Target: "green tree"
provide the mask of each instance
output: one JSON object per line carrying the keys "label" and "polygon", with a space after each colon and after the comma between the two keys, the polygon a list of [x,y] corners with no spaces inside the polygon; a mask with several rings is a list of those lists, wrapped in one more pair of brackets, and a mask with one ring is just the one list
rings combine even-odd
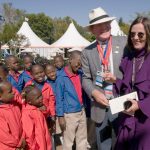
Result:
{"label": "green tree", "polygon": [[20,49],[24,44],[24,47],[27,47],[28,46],[28,42],[25,36],[21,35],[15,34],[11,40],[8,40],[10,41],[6,44],[10,47],[9,48],[11,51],[13,55],[17,56],[20,51]]}
{"label": "green tree", "polygon": [[2,6],[2,14],[5,19],[5,23],[8,24],[14,24],[18,22],[18,19],[19,21],[22,17],[23,19],[25,15],[25,11],[23,10],[21,10],[13,8],[13,7],[12,3],[3,3]]}
{"label": "green tree", "polygon": [[145,12],[139,13],[138,12],[135,14],[135,18],[139,16],[144,16],[150,18],[150,10],[149,12]]}
{"label": "green tree", "polygon": [[18,23],[22,18],[23,20],[24,14],[25,16],[25,11],[13,8],[12,5],[12,3],[3,3],[2,6],[2,15],[4,19],[3,24],[0,24],[0,25],[2,28],[1,27],[0,40],[2,44],[4,44],[8,42],[15,37],[16,33],[17,32],[19,28]]}
{"label": "green tree", "polygon": [[77,23],[75,20],[68,16],[67,17],[61,18],[54,18],[53,21],[54,28],[53,33],[54,39],[55,41],[59,39],[66,31],[70,23],[73,22],[76,28],[80,34],[88,40],[91,41],[93,41],[94,37],[93,35],[84,28],[78,24]]}
{"label": "green tree", "polygon": [[58,40],[65,32],[66,31],[68,27],[71,22],[71,19],[68,17],[63,18],[65,19],[59,18],[54,18],[53,21],[53,25],[54,27],[52,32],[54,39],[54,41]]}
{"label": "green tree", "polygon": [[52,19],[51,17],[47,16],[43,13],[35,14],[26,14],[26,11],[17,9],[13,7],[12,3],[4,3],[2,6],[2,15],[3,15],[5,19],[5,23],[3,25],[3,30],[0,30],[3,32],[0,32],[0,40],[3,44],[8,42],[17,39],[16,37],[16,33],[19,29],[21,26],[23,22],[25,17],[26,17],[30,20],[28,21],[31,28],[35,33],[38,36],[47,43],[51,44],[57,40],[64,34],[68,27],[71,22],[74,22],[75,25],[80,34],[87,39],[87,40],[92,41],[95,39],[93,35],[84,28],[78,24],[77,23],[75,20],[68,16],[67,16],[63,18],[56,18]]}
{"label": "green tree", "polygon": [[30,26],[37,36],[38,36],[43,40],[48,43],[50,43],[54,41],[54,39],[52,33],[54,27],[53,26],[52,19],[44,14],[45,13],[41,13],[37,14],[29,14],[28,13],[27,18],[30,20],[28,21]]}
{"label": "green tree", "polygon": [[127,35],[128,35],[130,25],[124,22],[122,17],[121,19],[120,17],[119,21],[119,25],[122,31]]}
{"label": "green tree", "polygon": [[3,28],[3,32],[0,34],[0,40],[2,43],[2,44],[6,43],[10,40],[15,36],[17,30],[16,26],[12,24],[13,25],[9,24],[5,24]]}
{"label": "green tree", "polygon": [[74,23],[79,33],[85,38],[89,41],[92,42],[94,39],[95,41],[95,39],[94,35],[87,30],[87,28],[83,27],[78,24],[77,23],[74,19]]}

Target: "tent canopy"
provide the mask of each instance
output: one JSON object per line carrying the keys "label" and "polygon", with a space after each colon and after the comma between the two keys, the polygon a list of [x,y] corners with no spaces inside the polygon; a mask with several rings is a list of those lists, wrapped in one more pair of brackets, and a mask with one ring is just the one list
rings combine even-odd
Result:
{"label": "tent canopy", "polygon": [[81,53],[82,49],[83,48],[75,47],[70,49],[69,48],[68,52],[76,51],[80,51]]}
{"label": "tent canopy", "polygon": [[111,23],[111,34],[114,36],[125,36],[125,35],[121,29],[120,28],[117,21],[115,20],[114,19]]}
{"label": "tent canopy", "polygon": [[90,42],[80,35],[80,34],[75,27],[73,23],[71,23],[68,28],[66,32],[62,35],[62,37],[52,44],[49,46],[54,47],[65,48],[69,48],[78,47],[82,48],[87,46],[91,43]]}
{"label": "tent canopy", "polygon": [[[25,49],[26,48],[30,48],[41,56],[47,57],[50,55],[56,55],[57,52],[58,53],[63,53],[63,51],[59,49],[59,50],[55,48],[80,48],[82,51],[82,49],[90,44],[90,42],[80,35],[80,34],[75,27],[73,23],[71,23],[66,31],[62,36],[62,37],[52,44],[50,45],[41,40],[32,30],[29,25],[27,21],[28,20],[24,21],[21,27],[17,33],[19,35],[23,35],[25,36],[27,40],[25,40],[22,44],[21,48]],[[114,36],[125,36],[125,34],[121,30],[116,20],[113,20],[111,24],[111,34]],[[3,45],[1,49],[8,49],[8,47],[6,43],[5,45]],[[69,51],[73,51],[75,49],[73,49]],[[55,54],[51,54],[51,53],[55,53]]]}
{"label": "tent canopy", "polygon": [[21,45],[25,45],[27,44],[30,46],[27,47],[40,48],[42,47],[43,48],[48,48],[51,46],[49,45],[43,41],[33,32],[28,23],[29,22],[24,21],[21,27],[17,33],[19,35],[23,35],[27,38],[27,42],[29,43],[27,43],[26,42]]}
{"label": "tent canopy", "polygon": [[[25,20],[22,25],[21,27],[17,33],[18,35],[22,35],[26,37],[26,40],[22,43],[21,44],[21,49],[26,49],[27,47],[30,52],[32,51],[40,55],[41,56],[48,58],[49,55],[56,55],[57,52],[58,53],[60,53],[64,52],[59,49],[59,52],[58,52],[58,48],[56,51],[56,49],[52,49],[49,44],[48,44],[42,40],[33,32],[28,23],[27,20]],[[3,45],[1,49],[7,49],[9,48],[7,44]],[[54,53],[56,54],[50,54],[53,53]]]}

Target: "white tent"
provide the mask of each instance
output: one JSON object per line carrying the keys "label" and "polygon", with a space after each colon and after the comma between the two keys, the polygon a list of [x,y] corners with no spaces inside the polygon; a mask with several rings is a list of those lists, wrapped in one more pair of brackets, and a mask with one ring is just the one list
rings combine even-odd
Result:
{"label": "white tent", "polygon": [[80,53],[83,49],[78,47],[75,47],[70,49],[69,48],[68,52],[76,51],[80,51]]}
{"label": "white tent", "polygon": [[25,43],[21,44],[24,45],[29,44],[29,47],[38,48],[42,48],[40,47],[45,48],[49,48],[49,45],[43,41],[33,32],[28,23],[29,22],[24,21],[21,27],[17,33],[19,35],[24,35],[27,39],[29,42],[30,43]]}
{"label": "white tent", "polygon": [[[32,52],[33,51],[41,56],[43,56],[47,58],[48,58],[48,56],[52,53],[56,53],[51,55],[56,55],[54,54],[58,53],[58,50],[55,50],[50,47],[50,45],[41,40],[32,30],[29,25],[27,21],[28,20],[24,21],[21,27],[17,33],[18,35],[22,35],[26,37],[26,39],[21,45],[21,49],[23,49],[30,48],[30,52],[32,48]],[[6,44],[0,49],[8,49],[8,46]],[[61,51],[60,49],[59,53]]]}
{"label": "white tent", "polygon": [[19,55],[23,53],[29,53],[33,55],[34,56],[38,55],[37,54],[32,48],[26,48],[22,50],[17,54]]}
{"label": "white tent", "polygon": [[22,52],[19,53],[35,53],[35,51],[31,48],[26,48],[20,51]]}
{"label": "white tent", "polygon": [[114,19],[111,23],[111,34],[114,36],[126,36],[120,28],[117,21],[115,20]]}
{"label": "white tent", "polygon": [[51,51],[48,51],[48,59],[53,59],[53,57],[54,57],[58,54],[64,54],[64,51],[58,48],[51,48]]}
{"label": "white tent", "polygon": [[75,27],[73,23],[71,23],[68,28],[66,32],[62,35],[62,37],[52,44],[51,43],[51,47],[65,48],[69,48],[78,47],[83,48],[89,45],[90,43],[90,42],[80,35],[80,34]]}

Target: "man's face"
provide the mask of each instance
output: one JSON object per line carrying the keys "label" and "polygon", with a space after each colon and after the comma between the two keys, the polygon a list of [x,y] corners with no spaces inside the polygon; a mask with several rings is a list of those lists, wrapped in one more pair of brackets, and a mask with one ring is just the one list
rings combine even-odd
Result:
{"label": "man's face", "polygon": [[92,28],[90,28],[92,33],[94,34],[97,40],[104,41],[108,39],[110,37],[111,33],[111,27],[110,23],[112,22],[104,22],[106,23],[97,24],[90,27]]}

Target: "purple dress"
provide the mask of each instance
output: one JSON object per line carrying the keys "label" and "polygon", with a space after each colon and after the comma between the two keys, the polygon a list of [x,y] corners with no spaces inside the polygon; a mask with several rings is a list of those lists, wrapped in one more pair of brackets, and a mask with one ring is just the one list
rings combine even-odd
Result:
{"label": "purple dress", "polygon": [[[117,80],[116,84],[114,84],[114,94],[120,95],[129,93],[133,91],[133,86],[135,91],[137,91],[139,99],[138,103],[140,110],[136,111],[134,117],[121,113],[119,115],[119,123],[118,125],[119,129],[118,136],[115,148],[115,150],[150,150],[150,54],[146,54],[145,50],[141,50],[141,51],[137,53],[133,53],[124,57],[123,58],[120,66],[120,70],[121,70],[123,74],[123,78],[122,80],[118,79]],[[135,57],[135,76],[134,85],[132,81],[133,67],[133,61]],[[142,61],[142,57],[145,56],[143,60],[145,61],[143,63]]]}

